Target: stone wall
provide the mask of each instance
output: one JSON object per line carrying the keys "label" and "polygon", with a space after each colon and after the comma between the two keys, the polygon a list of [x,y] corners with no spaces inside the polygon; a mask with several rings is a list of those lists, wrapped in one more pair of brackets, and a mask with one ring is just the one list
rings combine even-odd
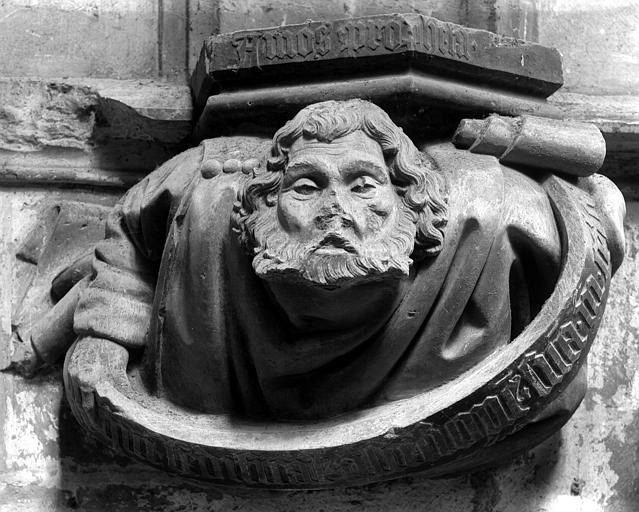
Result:
{"label": "stone wall", "polygon": [[607,312],[589,360],[589,392],[582,406],[562,431],[536,449],[505,466],[472,475],[430,481],[416,477],[364,487],[312,492],[261,492],[205,486],[165,474],[115,455],[83,436],[63,399],[59,368],[34,380],[25,380],[13,372],[0,373],[0,510],[177,511],[181,510],[312,511],[407,511],[412,510],[530,512],[567,510],[629,512],[639,509],[639,208],[635,169],[639,144],[639,97],[635,94],[639,80],[639,3],[635,0],[409,0],[368,2],[361,0],[313,0],[305,3],[286,0],[38,0],[7,0],[0,3],[0,321],[0,356],[3,368],[11,358],[12,308],[18,300],[20,263],[14,256],[28,235],[41,221],[39,214],[45,204],[84,200],[107,205],[118,199],[124,189],[173,154],[188,146],[192,112],[186,78],[195,65],[203,37],[211,33],[300,21],[401,11],[426,13],[442,19],[522,37],[558,47],[564,56],[566,88],[552,99],[569,117],[596,122],[606,137],[609,154],[603,170],[618,182],[628,201],[626,260],[614,279]]}

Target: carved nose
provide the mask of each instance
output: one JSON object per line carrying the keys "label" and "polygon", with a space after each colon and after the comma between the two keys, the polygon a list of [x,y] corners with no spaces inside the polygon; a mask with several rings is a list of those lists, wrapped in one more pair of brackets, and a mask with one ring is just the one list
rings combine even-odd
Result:
{"label": "carved nose", "polygon": [[329,208],[323,208],[315,218],[315,224],[318,229],[324,230],[346,228],[355,228],[355,222],[352,216],[348,214],[338,205],[334,205]]}

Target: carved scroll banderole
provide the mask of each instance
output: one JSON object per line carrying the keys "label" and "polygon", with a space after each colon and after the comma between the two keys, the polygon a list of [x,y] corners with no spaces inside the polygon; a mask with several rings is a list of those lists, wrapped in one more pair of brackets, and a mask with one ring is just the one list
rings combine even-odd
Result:
{"label": "carved scroll banderole", "polygon": [[[612,272],[606,238],[595,208],[582,190],[556,176],[544,183],[557,214],[565,259],[557,285],[537,316],[515,340],[472,369],[472,380],[463,375],[437,388],[409,398],[334,419],[306,424],[267,422],[260,425],[173,409],[167,415],[166,404],[155,405],[151,396],[139,403],[126,373],[127,366],[126,349],[113,343],[99,342],[73,346],[67,354],[64,373],[67,399],[76,418],[85,429],[117,450],[174,473],[214,483],[284,489],[321,488],[368,483],[418,473],[433,477],[449,473],[456,461],[501,449],[498,443],[529,424],[564,391],[582,367],[603,315]],[[75,381],[71,367],[90,367],[95,381],[88,385]]]}
{"label": "carved scroll banderole", "polygon": [[531,116],[507,117],[496,115],[491,115],[484,120],[466,119],[461,121],[453,137],[453,142],[459,149],[467,149],[472,153],[493,155],[506,165],[520,166],[543,169],[578,176],[587,176],[597,172],[603,163],[606,151],[605,141],[596,126],[590,124]]}

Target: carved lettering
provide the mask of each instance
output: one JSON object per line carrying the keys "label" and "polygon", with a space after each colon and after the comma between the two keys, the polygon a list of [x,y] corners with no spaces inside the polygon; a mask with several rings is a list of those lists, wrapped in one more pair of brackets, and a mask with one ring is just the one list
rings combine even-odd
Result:
{"label": "carved lettering", "polygon": [[[433,461],[440,457],[440,452],[441,448],[435,445],[435,442],[433,436],[426,436],[418,439],[417,443],[417,447],[420,453],[423,457],[425,462]],[[430,429],[435,429],[432,425]]]}
{"label": "carved lettering", "polygon": [[408,460],[403,452],[400,447],[392,447],[389,449],[395,462],[395,466],[400,468],[404,468],[408,466]]}
{"label": "carved lettering", "polygon": [[303,466],[299,461],[292,461],[291,463],[287,464],[284,468],[285,473],[288,481],[298,483],[304,483],[308,482],[308,478]]}
{"label": "carved lettering", "polygon": [[367,27],[360,23],[354,23],[348,24],[345,27],[349,34],[349,39],[350,49],[356,52],[358,51],[366,45],[367,33]]}
{"label": "carved lettering", "polygon": [[402,26],[396,21],[391,21],[383,28],[383,39],[384,45],[386,49],[392,51],[396,50],[402,46]]}
{"label": "carved lettering", "polygon": [[275,34],[270,33],[266,33],[262,36],[263,44],[263,54],[266,59],[271,60],[279,57],[278,52],[278,41],[275,36]]}
{"label": "carved lettering", "polygon": [[566,359],[561,354],[556,346],[557,341],[552,341],[547,347],[545,351],[549,361],[554,368],[563,376],[569,373],[573,366],[572,361]]}
{"label": "carved lettering", "polygon": [[476,419],[483,429],[487,436],[491,436],[497,434],[507,425],[512,422],[497,396],[489,396],[480,403],[473,406],[470,412]]}
{"label": "carved lettering", "polygon": [[571,344],[571,346],[580,351],[585,348],[588,337],[588,330],[578,329],[575,320],[568,322],[561,327],[562,337],[565,338],[566,342]]}
{"label": "carved lettering", "polygon": [[315,36],[314,32],[307,28],[304,28],[296,34],[297,50],[299,56],[306,57],[314,51],[314,44]]}
{"label": "carved lettering", "polygon": [[330,28],[324,25],[319,27],[315,31],[315,39],[316,45],[315,50],[319,56],[323,56],[330,52],[331,48]]}
{"label": "carved lettering", "polygon": [[383,39],[382,34],[382,30],[380,26],[377,22],[373,21],[369,21],[367,24],[366,39],[366,46],[371,50],[376,50],[382,45]]}
{"label": "carved lettering", "polygon": [[208,475],[212,479],[217,480],[223,478],[223,473],[222,466],[219,459],[207,456],[201,455],[200,456],[201,465],[203,465],[203,469],[202,474]]}
{"label": "carved lettering", "polygon": [[433,20],[429,20],[425,24],[425,26],[423,22],[423,29],[422,44],[425,50],[430,53],[438,46],[437,42],[439,38],[438,24]]}
{"label": "carved lettering", "polygon": [[276,32],[272,35],[275,41],[275,53],[277,58],[281,60],[286,56],[285,48],[285,44],[283,36],[281,32]]}
{"label": "carved lettering", "polygon": [[525,379],[537,392],[541,396],[547,396],[552,390],[562,379],[563,375],[556,372],[546,358],[544,354],[533,354],[527,354],[522,362],[518,367]]}
{"label": "carved lettering", "polygon": [[473,416],[469,412],[464,412],[458,414],[452,419],[445,423],[444,427],[453,445],[457,449],[463,449],[470,446],[482,438],[481,432],[477,425]]}
{"label": "carved lettering", "polygon": [[394,469],[394,465],[393,465],[391,460],[387,457],[385,452],[379,448],[375,447],[369,447],[366,451],[367,456],[372,465],[379,471],[388,472]]}
{"label": "carved lettering", "polygon": [[324,468],[324,478],[330,481],[340,480],[351,475],[357,475],[360,473],[360,469],[355,459],[349,457],[345,457],[332,462],[328,466]]}
{"label": "carved lettering", "polygon": [[296,44],[297,40],[296,35],[288,31],[282,31],[282,37],[284,41],[285,51],[286,56],[290,58],[294,58],[297,54],[297,49]]}
{"label": "carved lettering", "polygon": [[411,467],[419,466],[425,462],[426,458],[424,454],[420,445],[424,441],[418,440],[417,442],[411,443],[402,443],[399,448],[402,452],[405,458],[406,466]]}
{"label": "carved lettering", "polygon": [[451,48],[450,41],[450,31],[447,25],[443,25],[438,27],[439,28],[438,33],[438,46],[439,52],[443,55],[448,54]]}
{"label": "carved lettering", "polygon": [[448,439],[440,429],[434,426],[427,432],[426,438],[431,444],[433,448],[432,453],[438,453],[440,457],[447,455],[453,452],[455,448],[451,444]]}
{"label": "carved lettering", "polygon": [[569,335],[566,327],[562,327],[559,335],[556,339],[554,345],[556,349],[566,361],[573,363],[578,360],[581,353],[581,343],[571,343],[572,339]]}
{"label": "carved lettering", "polygon": [[521,375],[515,375],[509,378],[507,377],[501,380],[505,380],[506,386],[501,389],[500,396],[503,400],[510,417],[516,419],[524,415],[529,409],[531,408],[524,403],[530,396],[529,388],[522,383]]}
{"label": "carved lettering", "polygon": [[470,60],[468,33],[464,31],[460,30],[456,30],[453,32],[454,42],[454,53],[459,59]]}
{"label": "carved lettering", "polygon": [[404,19],[391,19],[385,22],[374,19],[307,25],[300,27],[289,27],[237,35],[229,42],[235,52],[236,67],[248,67],[265,62],[271,62],[300,59],[307,60],[328,57],[334,49],[338,54],[346,53],[356,55],[366,51],[374,52],[381,51],[394,52],[403,49],[417,50],[433,53],[460,60],[471,60],[471,49],[468,32],[462,28],[432,19],[421,17],[410,23]]}
{"label": "carved lettering", "polygon": [[339,48],[340,53],[349,51],[351,49],[349,43],[349,32],[346,27],[340,27],[336,32],[337,37],[337,41]]}

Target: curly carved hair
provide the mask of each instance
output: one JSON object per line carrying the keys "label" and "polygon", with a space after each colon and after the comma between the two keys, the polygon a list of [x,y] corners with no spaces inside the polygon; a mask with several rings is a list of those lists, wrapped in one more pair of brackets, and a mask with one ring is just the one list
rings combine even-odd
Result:
{"label": "curly carved hair", "polygon": [[253,176],[238,193],[238,201],[235,206],[234,219],[241,242],[251,254],[257,243],[252,235],[260,206],[274,206],[288,159],[288,154],[293,143],[300,137],[329,142],[359,130],[380,144],[393,185],[416,223],[416,236],[412,257],[416,259],[435,255],[441,251],[444,237],[443,229],[447,220],[447,201],[445,180],[434,162],[418,150],[400,127],[396,126],[382,109],[368,101],[354,99],[345,101],[327,101],[307,106],[275,133],[271,150],[271,156],[266,163],[256,170]]}

